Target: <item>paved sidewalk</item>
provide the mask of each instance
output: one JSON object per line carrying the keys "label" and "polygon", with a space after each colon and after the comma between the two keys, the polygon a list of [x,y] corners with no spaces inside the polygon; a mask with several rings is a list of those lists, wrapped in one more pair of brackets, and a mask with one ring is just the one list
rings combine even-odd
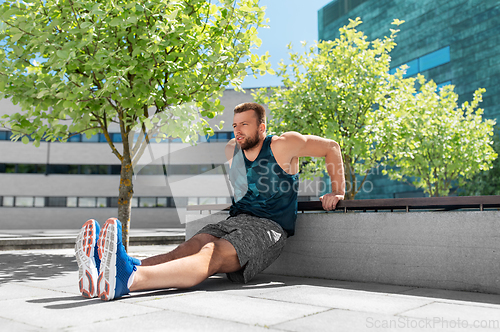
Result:
{"label": "paved sidewalk", "polygon": [[[86,299],[80,296],[77,285],[77,265],[72,249],[0,251],[0,330],[5,331],[103,331],[149,331],[153,330],[168,331],[367,331],[500,331],[500,295],[494,295],[419,288],[292,277],[264,274],[260,275],[247,285],[233,284],[222,275],[218,275],[189,290],[177,290],[173,289],[137,293],[112,302],[104,302],[98,299]],[[130,252],[134,257],[142,258],[171,250],[175,245],[165,246],[131,246]]]}

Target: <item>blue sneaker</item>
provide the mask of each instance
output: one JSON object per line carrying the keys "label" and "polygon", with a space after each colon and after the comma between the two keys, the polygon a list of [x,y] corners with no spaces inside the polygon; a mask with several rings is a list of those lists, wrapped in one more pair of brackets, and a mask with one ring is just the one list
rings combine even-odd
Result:
{"label": "blue sneaker", "polygon": [[90,219],[83,225],[77,237],[75,245],[75,254],[79,269],[79,289],[83,297],[90,298],[96,297],[98,295],[97,288],[97,282],[99,274],[100,262],[97,246],[98,237],[100,230],[99,224],[95,219]]}
{"label": "blue sneaker", "polygon": [[101,269],[98,280],[97,285],[99,297],[103,300],[108,301],[121,297],[129,293],[128,284],[131,275],[136,270],[136,266],[141,264],[140,260],[129,256],[126,252],[122,242],[122,226],[120,221],[115,218],[109,218],[106,222],[101,231],[99,237],[98,246],[99,256],[101,260]]}

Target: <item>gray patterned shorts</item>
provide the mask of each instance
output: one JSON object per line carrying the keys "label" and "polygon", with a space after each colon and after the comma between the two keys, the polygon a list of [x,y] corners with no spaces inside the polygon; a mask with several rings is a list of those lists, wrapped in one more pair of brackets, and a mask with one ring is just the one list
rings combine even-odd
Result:
{"label": "gray patterned shorts", "polygon": [[280,225],[273,221],[265,218],[261,218],[245,214],[240,214],[215,224],[210,224],[202,228],[197,234],[203,233],[227,240],[232,244],[236,251],[242,269],[236,272],[227,273],[228,279],[234,282],[246,283],[273,263],[279,256],[285,246],[287,235]]}

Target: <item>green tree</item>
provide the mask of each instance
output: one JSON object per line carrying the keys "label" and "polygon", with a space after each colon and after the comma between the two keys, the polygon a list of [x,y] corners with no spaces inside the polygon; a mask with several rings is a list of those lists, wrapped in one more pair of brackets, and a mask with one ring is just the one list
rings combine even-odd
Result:
{"label": "green tree", "polygon": [[[167,136],[180,137],[187,142],[197,141],[197,133],[212,133],[211,129],[204,117],[212,118],[224,109],[218,99],[225,87],[231,84],[238,89],[249,68],[262,74],[271,67],[266,62],[268,55],[258,56],[251,54],[251,48],[261,46],[256,30],[264,24],[264,8],[259,7],[258,0],[222,0],[214,2],[202,0],[182,0],[178,1],[158,0],[143,1],[119,0],[51,0],[31,2],[7,0],[0,6],[0,18],[2,22],[0,54],[0,98],[11,98],[12,102],[21,106],[22,112],[6,117],[1,124],[12,129],[16,139],[21,138],[27,144],[29,134],[37,147],[41,140],[65,140],[74,133],[84,133],[89,136],[99,132],[103,133],[112,151],[121,162],[118,209],[118,216],[124,225],[123,238],[127,247],[133,189],[132,178],[134,161],[138,160],[151,138],[148,129],[157,126],[159,138]],[[108,130],[111,123],[119,124],[124,150],[119,150],[111,140]],[[142,134],[136,141],[131,136],[138,124]]]}
{"label": "green tree", "polygon": [[[459,195],[469,196],[484,195],[500,195],[500,158],[498,158],[493,161],[491,169],[482,171],[478,173],[474,176],[463,186],[459,190]],[[493,141],[493,147],[497,156],[500,152],[500,134],[497,126]]]}
{"label": "green tree", "polygon": [[483,110],[478,107],[485,89],[476,89],[472,102],[465,102],[461,107],[457,106],[458,95],[453,91],[454,86],[450,85],[445,86],[438,91],[436,85],[433,81],[426,82],[425,77],[419,74],[417,80],[420,85],[419,92],[411,95],[405,92],[405,100],[400,110],[400,127],[399,136],[396,140],[389,158],[394,168],[382,171],[389,174],[391,179],[401,180],[411,184],[417,188],[421,188],[431,196],[447,196],[453,185],[463,186],[466,179],[470,179],[481,170],[487,170],[491,168],[492,162],[497,156],[491,145],[493,132],[494,120],[482,120]]}
{"label": "green tree", "polygon": [[[393,83],[404,84],[404,79],[396,82],[389,73],[390,65],[390,52],[396,44],[394,39],[398,30],[391,29],[391,35],[381,40],[367,41],[363,32],[357,31],[356,27],[362,23],[359,18],[340,29],[340,37],[332,41],[322,41],[309,48],[304,54],[290,53],[291,65],[281,62],[277,74],[283,81],[283,86],[257,90],[253,94],[257,101],[268,105],[273,117],[269,124],[271,132],[280,133],[291,130],[299,131],[304,134],[312,134],[330,138],[337,141],[340,145],[345,166],[346,199],[354,199],[356,194],[362,187],[370,170],[380,164],[392,146],[394,133],[398,128],[392,117],[393,110],[387,107],[399,107],[384,101],[394,88]],[[305,174],[320,176],[323,168],[323,160],[310,160],[302,169]],[[404,21],[395,20],[392,24],[399,25]],[[357,180],[356,175],[362,178]]]}

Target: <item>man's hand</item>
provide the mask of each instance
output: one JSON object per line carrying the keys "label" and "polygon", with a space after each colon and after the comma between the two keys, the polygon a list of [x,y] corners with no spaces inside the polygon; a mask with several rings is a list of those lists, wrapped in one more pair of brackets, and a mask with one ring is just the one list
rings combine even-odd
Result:
{"label": "man's hand", "polygon": [[319,198],[322,203],[322,205],[323,209],[329,211],[329,210],[333,210],[335,209],[337,204],[340,200],[344,200],[344,195],[334,194],[335,193],[330,193],[324,195]]}

